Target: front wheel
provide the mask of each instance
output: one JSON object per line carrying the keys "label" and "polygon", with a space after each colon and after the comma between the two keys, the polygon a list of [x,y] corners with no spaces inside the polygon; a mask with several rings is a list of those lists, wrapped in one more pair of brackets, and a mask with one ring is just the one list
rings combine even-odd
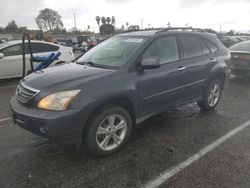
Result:
{"label": "front wheel", "polygon": [[218,79],[215,79],[211,81],[208,86],[205,90],[203,94],[202,100],[197,103],[199,107],[205,110],[209,111],[214,109],[218,104],[220,100],[222,93],[222,81]]}
{"label": "front wheel", "polygon": [[106,156],[112,154],[120,149],[127,141],[130,135],[131,131],[132,123],[131,118],[128,112],[124,109],[120,107],[107,107],[109,106],[103,108],[94,114],[91,119],[86,128],[84,133],[85,141],[86,146],[90,153],[96,156]]}

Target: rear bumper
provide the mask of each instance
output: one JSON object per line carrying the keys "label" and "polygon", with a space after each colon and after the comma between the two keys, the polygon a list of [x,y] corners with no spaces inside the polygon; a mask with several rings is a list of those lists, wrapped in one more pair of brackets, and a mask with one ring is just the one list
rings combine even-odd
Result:
{"label": "rear bumper", "polygon": [[230,67],[231,71],[231,74],[239,76],[246,76],[250,75],[250,61],[237,59],[233,59],[232,58]]}
{"label": "rear bumper", "polygon": [[243,76],[250,76],[250,67],[231,67],[231,73],[232,75]]}
{"label": "rear bumper", "polygon": [[60,112],[50,111],[33,108],[27,108],[22,105],[13,97],[10,102],[10,107],[13,118],[14,123],[20,127],[39,136],[48,138],[56,142],[59,142],[65,144],[77,144],[82,143],[82,138],[83,128],[87,120],[87,116],[83,110],[79,109],[69,110]]}

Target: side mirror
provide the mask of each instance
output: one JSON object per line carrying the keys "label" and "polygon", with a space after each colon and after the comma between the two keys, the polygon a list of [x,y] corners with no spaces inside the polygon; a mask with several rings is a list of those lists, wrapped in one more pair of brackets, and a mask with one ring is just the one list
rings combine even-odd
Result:
{"label": "side mirror", "polygon": [[146,58],[142,60],[141,64],[141,68],[144,69],[155,69],[160,67],[160,63],[159,59],[155,58]]}
{"label": "side mirror", "polygon": [[0,59],[4,57],[4,54],[2,53],[0,53]]}

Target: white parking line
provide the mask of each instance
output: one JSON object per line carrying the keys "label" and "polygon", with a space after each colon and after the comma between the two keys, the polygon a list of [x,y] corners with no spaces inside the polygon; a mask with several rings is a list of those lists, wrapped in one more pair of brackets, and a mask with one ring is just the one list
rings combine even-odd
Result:
{"label": "white parking line", "polygon": [[9,117],[1,119],[0,118],[0,122],[6,121],[12,119]]}
{"label": "white parking line", "polygon": [[248,121],[234,129],[225,135],[218,139],[214,142],[203,149],[199,151],[186,160],[171,168],[165,171],[157,177],[149,182],[144,186],[142,187],[151,188],[155,188],[159,186],[178,173],[184,169],[189,166],[193,163],[198,160],[205,155],[216,148],[229,139],[244,129],[250,125],[250,120]]}

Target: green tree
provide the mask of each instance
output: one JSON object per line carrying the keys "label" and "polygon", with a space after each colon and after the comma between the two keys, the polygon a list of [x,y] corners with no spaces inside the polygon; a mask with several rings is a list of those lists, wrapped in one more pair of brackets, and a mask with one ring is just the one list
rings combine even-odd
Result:
{"label": "green tree", "polygon": [[17,30],[18,33],[23,34],[28,32],[29,31],[26,26],[21,26],[23,27],[18,27]]}
{"label": "green tree", "polygon": [[4,33],[4,28],[0,26],[0,33]]}
{"label": "green tree", "polygon": [[114,25],[115,25],[115,21],[116,21],[114,16],[112,16],[111,19],[111,24]]}
{"label": "green tree", "polygon": [[101,21],[100,16],[96,16],[96,18],[95,18],[99,27],[100,24],[100,19]]}
{"label": "green tree", "polygon": [[111,20],[110,16],[109,18],[108,16],[106,19],[107,24],[110,24]]}
{"label": "green tree", "polygon": [[235,31],[233,30],[229,30],[231,31],[227,32],[227,35],[231,36],[235,35]]}
{"label": "green tree", "polygon": [[[105,18],[103,15],[102,17],[96,16],[96,18],[95,18],[99,27],[100,33],[102,35],[110,35],[114,33],[115,32],[115,28],[113,24],[115,23],[115,19],[113,15],[110,19],[110,17]],[[102,24],[100,26],[100,20]]]}
{"label": "green tree", "polygon": [[114,26],[110,24],[103,24],[105,25],[101,25],[100,28],[100,34],[103,35],[110,35],[114,33],[115,31]]}
{"label": "green tree", "polygon": [[12,33],[16,33],[17,31],[17,27],[18,29],[16,22],[13,20],[11,20],[5,28],[5,32]]}
{"label": "green tree", "polygon": [[63,28],[62,17],[55,11],[51,9],[47,8],[45,8],[39,12],[39,14],[35,19],[36,22],[39,28],[40,29],[49,30],[49,31],[57,29],[61,29]]}
{"label": "green tree", "polygon": [[103,17],[101,19],[102,24],[105,25],[106,23],[106,19],[107,18]]}
{"label": "green tree", "polygon": [[128,30],[129,23],[127,21],[126,24],[125,24]]}

